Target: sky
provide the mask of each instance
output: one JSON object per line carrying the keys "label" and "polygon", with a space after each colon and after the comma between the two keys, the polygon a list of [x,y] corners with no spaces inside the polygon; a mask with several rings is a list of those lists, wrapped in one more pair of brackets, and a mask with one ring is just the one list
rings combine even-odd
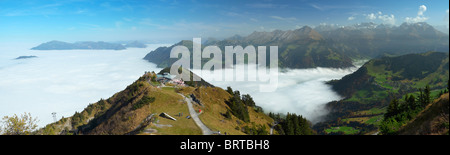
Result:
{"label": "sky", "polygon": [[80,41],[103,41],[144,40],[153,43],[175,43],[182,39],[191,39],[195,37],[207,38],[212,37],[220,39],[238,34],[244,36],[256,31],[272,31],[276,29],[289,30],[300,28],[307,25],[312,27],[325,24],[345,26],[365,22],[372,22],[380,24],[386,24],[399,25],[405,22],[426,22],[436,27],[448,29],[449,9],[449,2],[445,0],[299,0],[151,0],[110,0],[106,1],[100,0],[0,0],[0,42],[6,43],[11,42],[25,42],[40,43],[55,40],[71,42]]}

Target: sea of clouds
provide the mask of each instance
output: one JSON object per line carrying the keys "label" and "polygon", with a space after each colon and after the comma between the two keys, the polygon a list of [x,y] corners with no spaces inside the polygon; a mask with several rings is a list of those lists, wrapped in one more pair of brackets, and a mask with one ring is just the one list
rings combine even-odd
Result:
{"label": "sea of clouds", "polygon": [[[261,92],[259,88],[260,84],[267,84],[267,82],[261,82],[257,80],[253,82],[247,80],[239,82],[234,81],[214,80],[214,77],[207,74],[203,74],[202,77],[207,81],[214,85],[226,89],[229,85],[235,90],[239,90],[241,95],[246,94],[250,94],[258,106],[261,106],[267,113],[272,112],[286,114],[287,112],[299,114],[305,117],[313,123],[321,122],[321,118],[328,113],[324,106],[329,102],[342,99],[343,98],[333,91],[332,91],[331,86],[326,84],[326,82],[335,79],[340,79],[346,75],[350,74],[356,71],[359,67],[354,67],[345,69],[323,68],[297,69],[280,70],[278,74],[278,84],[276,92]],[[228,75],[233,74],[234,70],[230,68],[224,69],[223,74]],[[200,70],[194,70],[194,73],[201,74]]]}
{"label": "sea of clouds", "polygon": [[[54,121],[51,112],[56,112],[58,121],[61,117],[68,117],[73,115],[76,111],[81,112],[89,103],[94,103],[102,98],[106,99],[125,88],[143,75],[145,71],[159,71],[155,64],[149,63],[142,59],[147,53],[161,46],[167,46],[162,44],[157,45],[149,45],[146,49],[138,48],[132,48],[117,51],[113,50],[87,50],[41,51],[29,50],[32,46],[0,46],[0,117],[7,116],[18,115],[28,112],[39,120],[38,125],[41,127]],[[30,56],[31,54],[39,58],[15,60],[18,56]]]}
{"label": "sea of clouds", "polygon": [[[112,50],[91,50],[39,51],[28,50],[34,45],[20,45],[0,46],[0,117],[29,112],[34,117],[38,118],[40,128],[53,121],[52,112],[57,112],[57,119],[72,116],[76,111],[81,112],[88,104],[96,102],[102,98],[106,99],[125,88],[140,77],[146,71],[160,72],[161,68],[157,68],[155,64],[150,63],[142,59],[147,53],[161,46],[167,46],[171,44],[159,44],[157,45],[150,45],[145,49],[133,48],[118,51]],[[325,104],[331,101],[341,99],[325,82],[334,79],[339,79],[346,75],[356,71],[357,67],[345,69],[335,69],[323,68],[283,70],[278,75],[278,87],[275,92],[265,93],[259,91],[260,82],[251,82],[247,81],[239,82],[230,82],[209,80],[208,76],[204,77],[208,82],[225,89],[230,85],[234,90],[238,90],[243,94],[250,94],[258,105],[264,108],[266,112],[284,113],[288,112],[300,114],[313,122],[318,122],[327,112],[324,108]],[[29,56],[30,54],[39,58],[13,60],[20,56]],[[231,69],[224,69],[225,74],[230,74]]]}

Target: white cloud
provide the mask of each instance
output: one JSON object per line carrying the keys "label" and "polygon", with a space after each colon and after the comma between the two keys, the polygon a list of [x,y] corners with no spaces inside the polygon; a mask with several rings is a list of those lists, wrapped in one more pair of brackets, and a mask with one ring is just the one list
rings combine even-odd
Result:
{"label": "white cloud", "polygon": [[[239,90],[241,94],[250,94],[253,98],[258,106],[263,107],[266,112],[283,113],[295,113],[303,116],[314,123],[319,122],[323,116],[324,116],[328,113],[324,106],[329,102],[341,99],[341,96],[334,92],[329,85],[325,84],[325,82],[333,79],[339,79],[357,70],[356,66],[355,68],[341,69],[320,68],[302,69],[291,69],[284,72],[280,72],[278,75],[278,88],[275,92],[267,93],[258,91],[260,84],[266,84],[263,82],[254,81],[256,82],[246,81],[240,82],[214,81],[212,75],[201,75],[205,80],[216,86],[223,88],[230,86],[235,90]],[[234,74],[234,69],[223,69],[223,75],[230,75]],[[247,74],[255,71],[248,71],[245,76],[252,76]],[[195,73],[200,75],[200,71],[194,70]]]}
{"label": "white cloud", "polygon": [[444,20],[445,24],[448,30],[449,28],[449,8],[448,10],[447,8],[446,13]]}
{"label": "white cloud", "polygon": [[419,10],[416,17],[406,17],[405,20],[406,22],[411,23],[425,22],[426,21],[430,18],[428,17],[427,17],[423,14],[427,11],[427,7],[425,5],[421,5],[420,7],[419,5]]}
{"label": "white cloud", "polygon": [[[449,21],[449,9],[447,9],[446,12],[444,19],[445,22],[447,22]],[[447,23],[447,24],[448,24],[449,23]]]}
{"label": "white cloud", "polygon": [[374,20],[377,19],[376,15],[373,13],[370,14],[365,17],[370,20]]}
{"label": "white cloud", "polygon": [[284,21],[295,21],[298,20],[294,17],[287,17],[273,16],[268,16],[271,18]]}
{"label": "white cloud", "polygon": [[419,8],[418,16],[422,16],[425,14],[423,13],[427,11],[427,7],[425,5],[421,5]]}
{"label": "white cloud", "polygon": [[[51,113],[56,112],[58,118],[72,116],[76,111],[80,112],[90,103],[96,102],[102,98],[106,99],[125,88],[137,79],[146,71],[160,71],[155,65],[147,62],[141,58],[150,51],[162,46],[171,46],[166,44],[164,45],[150,45],[146,49],[132,48],[121,51],[107,50],[79,50],[57,51],[33,51],[29,50],[30,46],[24,45],[16,47],[10,52],[4,52],[0,58],[0,113],[2,117],[25,112],[29,112],[40,120],[37,124],[41,127],[53,121]],[[39,57],[35,59],[10,60],[21,55],[35,55]],[[0,51],[5,51],[3,45]]]}
{"label": "white cloud", "polygon": [[372,21],[377,20],[377,19],[382,21],[382,23],[386,24],[395,25],[396,21],[395,16],[392,14],[388,15],[384,15],[381,11],[376,12],[378,13],[372,13],[365,15],[367,19]]}
{"label": "white cloud", "polygon": [[310,6],[321,11],[322,11],[326,10],[324,8],[314,4],[310,4]]}
{"label": "white cloud", "polygon": [[352,16],[350,17],[348,17],[348,21],[356,20],[354,19],[357,17]]}
{"label": "white cloud", "polygon": [[414,18],[410,17],[406,17],[405,20],[405,21],[409,23],[413,23],[424,22],[428,20],[428,17],[420,17],[418,16]]}
{"label": "white cloud", "polygon": [[378,19],[382,20],[384,24],[386,24],[395,25],[396,19],[395,21],[395,16],[391,14],[392,15],[382,15],[378,16]]}
{"label": "white cloud", "polygon": [[252,4],[247,4],[246,6],[251,8],[264,9],[270,9],[281,8],[285,8],[289,6],[287,5],[283,5],[268,3],[256,3]]}

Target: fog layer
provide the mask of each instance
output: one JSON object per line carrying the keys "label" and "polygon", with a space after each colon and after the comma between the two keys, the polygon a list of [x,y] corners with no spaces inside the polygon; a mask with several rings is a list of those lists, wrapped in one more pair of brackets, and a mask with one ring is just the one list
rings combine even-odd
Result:
{"label": "fog layer", "polygon": [[[214,85],[226,89],[227,86],[231,86],[235,90],[239,90],[241,94],[250,94],[253,98],[257,105],[262,107],[267,112],[283,113],[285,114],[288,112],[302,115],[312,122],[315,123],[319,122],[323,116],[327,114],[327,112],[324,107],[330,101],[340,100],[341,96],[334,92],[329,85],[325,84],[325,82],[333,79],[340,79],[344,76],[354,72],[359,68],[355,67],[352,68],[342,69],[323,68],[301,69],[289,69],[278,73],[278,87],[276,91],[268,93],[259,91],[260,84],[264,84],[264,82],[252,82],[248,81],[238,82],[214,81],[212,76],[207,76],[203,75],[203,78]],[[233,73],[233,69],[227,69],[222,73],[225,75]],[[200,72],[196,69],[195,73],[199,74]]]}
{"label": "fog layer", "polygon": [[[145,71],[160,71],[155,65],[142,59],[149,51],[153,50],[163,45],[150,45],[146,49],[133,48],[118,51],[110,50],[78,50],[56,51],[36,51],[28,50],[33,46],[22,46],[10,47],[2,46],[0,50],[0,117],[9,116],[15,114],[19,115],[25,112],[30,112],[32,116],[37,117],[41,127],[53,121],[51,113],[56,111],[58,121],[62,116],[67,117],[72,116],[76,111],[80,112],[90,103],[94,103],[102,98],[106,99],[120,91],[143,75]],[[30,56],[31,54],[39,58],[14,60],[18,56]]]}

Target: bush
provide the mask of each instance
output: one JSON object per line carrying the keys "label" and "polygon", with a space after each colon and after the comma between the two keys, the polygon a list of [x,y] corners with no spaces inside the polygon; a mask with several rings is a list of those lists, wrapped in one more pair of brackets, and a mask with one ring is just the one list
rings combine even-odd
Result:
{"label": "bush", "polygon": [[224,116],[225,116],[226,119],[231,119],[232,118],[232,114],[231,113],[228,109],[227,111]]}
{"label": "bush", "polygon": [[155,98],[153,97],[144,96],[143,98],[133,105],[133,106],[132,110],[136,110],[141,108],[154,102],[155,100]]}
{"label": "bush", "polygon": [[238,118],[245,122],[250,122],[250,119],[247,107],[240,99],[240,97],[235,95],[235,96],[231,98],[226,102],[229,107],[230,107],[231,113],[237,117]]}
{"label": "bush", "polygon": [[246,126],[242,128],[243,132],[249,135],[269,135],[269,132],[266,131],[266,126],[262,125],[259,125],[255,126],[251,126],[253,127]]}
{"label": "bush", "polygon": [[38,127],[37,122],[38,122],[37,118],[32,117],[30,113],[24,113],[24,114],[19,117],[20,116],[15,115],[11,117],[6,116],[3,118],[4,128],[2,129],[1,123],[0,126],[0,133],[1,135],[3,131],[3,134],[8,135],[28,135],[33,134],[34,130]]}

